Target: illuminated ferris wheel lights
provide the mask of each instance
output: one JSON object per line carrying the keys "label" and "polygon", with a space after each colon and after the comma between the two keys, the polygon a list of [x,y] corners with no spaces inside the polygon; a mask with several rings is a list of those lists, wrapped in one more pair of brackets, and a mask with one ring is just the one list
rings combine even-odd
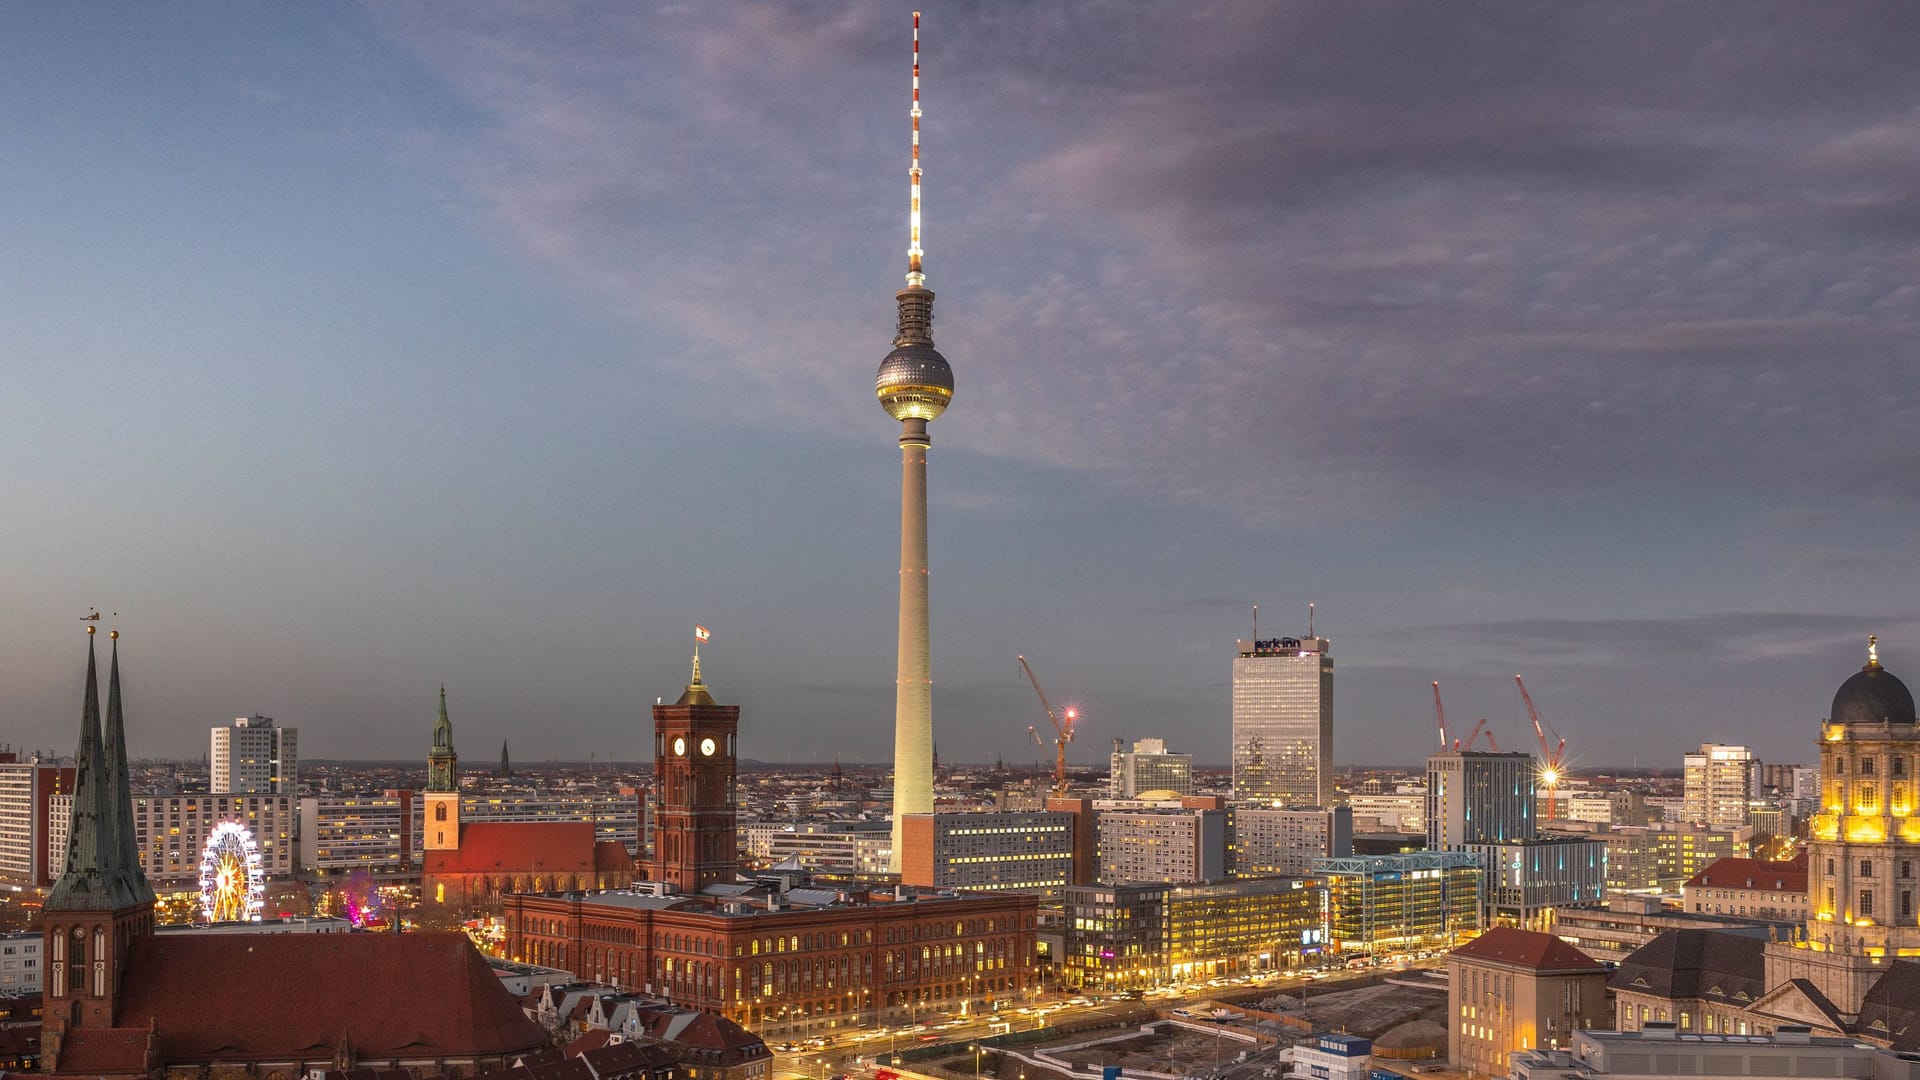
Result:
{"label": "illuminated ferris wheel lights", "polygon": [[265,900],[265,878],[260,854],[251,830],[236,821],[221,821],[210,833],[202,852],[200,875],[202,917],[211,922],[259,921]]}

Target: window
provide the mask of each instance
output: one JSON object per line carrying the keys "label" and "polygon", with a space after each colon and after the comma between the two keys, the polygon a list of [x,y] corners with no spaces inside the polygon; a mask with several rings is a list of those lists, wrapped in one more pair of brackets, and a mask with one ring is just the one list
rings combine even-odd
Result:
{"label": "window", "polygon": [[1835,861],[1833,858],[1829,857],[1826,862],[1826,873],[1832,876],[1835,872]]}
{"label": "window", "polygon": [[1906,775],[1905,765],[1905,761],[1904,757],[1896,756],[1892,760],[1892,775],[1898,777]]}
{"label": "window", "polygon": [[1867,890],[1861,890],[1859,895],[1858,914],[1862,917],[1871,917],[1873,913],[1873,890]]}
{"label": "window", "polygon": [[1875,769],[1875,761],[1869,757],[1860,762],[1858,773],[1863,776],[1870,776],[1874,775]]}
{"label": "window", "polygon": [[1912,901],[1912,890],[1902,890],[1901,897],[1900,914],[1902,918],[1909,918],[1913,916]]}
{"label": "window", "polygon": [[1859,873],[1862,878],[1873,878],[1873,867],[1870,860],[1861,860]]}

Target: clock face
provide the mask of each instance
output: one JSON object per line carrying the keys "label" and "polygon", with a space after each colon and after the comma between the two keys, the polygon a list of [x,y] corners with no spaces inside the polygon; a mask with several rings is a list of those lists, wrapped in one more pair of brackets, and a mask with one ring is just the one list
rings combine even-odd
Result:
{"label": "clock face", "polygon": [[674,755],[683,756],[686,754],[686,749],[687,745],[684,737],[676,736],[673,741],[672,747]]}
{"label": "clock face", "polygon": [[700,745],[700,752],[705,756],[712,756],[716,751],[717,745],[713,737],[702,738]]}

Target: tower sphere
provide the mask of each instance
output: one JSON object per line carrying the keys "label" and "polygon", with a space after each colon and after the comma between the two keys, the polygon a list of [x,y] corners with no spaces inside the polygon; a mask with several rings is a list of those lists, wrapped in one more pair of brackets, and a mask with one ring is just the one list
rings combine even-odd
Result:
{"label": "tower sphere", "polygon": [[876,395],[883,408],[896,420],[932,420],[944,412],[952,398],[954,385],[952,371],[947,361],[932,345],[913,343],[897,346],[881,361],[876,378]]}

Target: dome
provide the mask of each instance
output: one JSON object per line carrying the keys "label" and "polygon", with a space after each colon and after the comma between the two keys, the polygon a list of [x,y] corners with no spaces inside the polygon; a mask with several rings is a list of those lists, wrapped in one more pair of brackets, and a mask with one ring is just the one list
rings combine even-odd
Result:
{"label": "dome", "polygon": [[932,420],[943,413],[952,397],[954,384],[950,365],[931,345],[910,344],[897,347],[882,360],[876,379],[876,394],[883,407],[897,420],[914,419]]}
{"label": "dome", "polygon": [[1916,719],[1914,698],[1903,682],[1873,661],[1844,682],[1834,697],[1829,720],[1835,724],[1880,725],[1883,721],[1895,724],[1914,724]]}

